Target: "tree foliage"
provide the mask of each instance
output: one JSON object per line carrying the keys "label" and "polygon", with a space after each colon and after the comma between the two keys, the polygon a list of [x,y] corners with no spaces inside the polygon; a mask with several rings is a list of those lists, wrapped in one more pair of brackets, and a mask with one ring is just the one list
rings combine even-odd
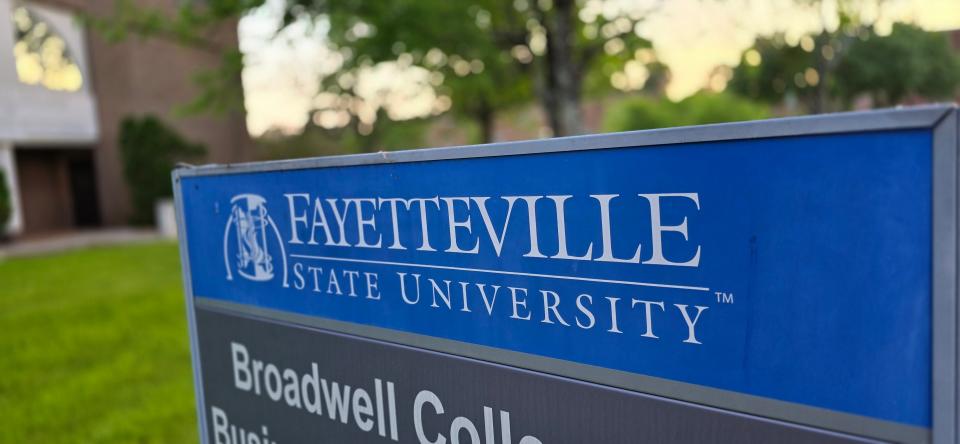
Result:
{"label": "tree foliage", "polygon": [[734,69],[733,76],[727,86],[728,90],[751,99],[772,104],[781,102],[787,97],[794,97],[808,103],[813,92],[805,77],[807,69],[814,69],[816,56],[797,45],[788,45],[781,35],[766,39],[758,39],[753,48],[744,54],[739,65]]}
{"label": "tree foliage", "polygon": [[611,63],[605,57],[620,59],[632,58],[634,49],[650,46],[634,32],[635,24],[642,16],[625,13],[591,14],[573,0],[481,0],[468,2],[461,0],[399,0],[389,2],[329,1],[317,9],[312,1],[301,9],[330,21],[329,39],[335,47],[344,49],[347,56],[338,75],[378,63],[402,59],[442,75],[442,85],[453,98],[457,110],[482,119],[485,113],[535,98],[540,102],[556,135],[574,134],[581,131],[579,109],[585,74],[602,62]]}
{"label": "tree foliage", "polygon": [[201,7],[194,4],[199,2],[184,2],[172,12],[161,8],[145,6],[136,0],[114,0],[112,12],[104,16],[81,12],[79,18],[83,23],[99,33],[108,42],[116,43],[132,37],[160,39],[219,56],[222,63],[212,68],[198,69],[193,74],[194,81],[200,88],[200,93],[191,101],[182,105],[177,111],[187,115],[208,112],[220,114],[244,109],[241,75],[243,64],[242,54],[232,42],[222,39],[222,26],[235,26],[234,21],[247,11],[263,6],[265,0],[206,0]]}
{"label": "tree foliage", "polygon": [[[609,73],[633,58],[634,50],[650,46],[634,30],[645,14],[634,5],[608,7],[607,3],[570,0],[409,0],[379,1],[337,0],[284,0],[282,29],[305,21],[325,30],[330,43],[343,58],[337,71],[323,79],[321,91],[337,96],[322,106],[349,116],[358,129],[368,131],[379,103],[355,89],[361,71],[383,62],[425,68],[442,100],[451,99],[453,112],[476,120],[489,140],[493,112],[519,103],[537,99],[556,136],[582,132],[580,109],[585,79]],[[187,3],[173,16],[135,5],[133,0],[117,0],[113,16],[89,20],[106,35],[119,39],[131,33],[171,39],[185,44],[203,47],[208,45],[207,30],[226,20],[232,20],[262,5],[264,0],[211,0]],[[207,96],[200,104],[219,103]],[[595,86],[605,82],[590,82]]]}
{"label": "tree foliage", "polygon": [[862,94],[870,95],[876,105],[887,106],[897,104],[912,95],[933,99],[951,98],[960,83],[960,57],[952,51],[946,35],[942,33],[930,33],[909,24],[895,24],[891,33],[886,36],[872,36],[854,41],[837,68],[838,81],[836,85],[837,95],[848,102]]}
{"label": "tree foliage", "polygon": [[215,38],[216,28],[219,24],[237,19],[244,13],[264,5],[265,0],[206,0],[202,2],[184,2],[172,12],[161,8],[144,6],[142,2],[134,0],[113,0],[113,11],[108,16],[101,16],[84,13],[79,18],[95,29],[108,41],[118,42],[133,36],[162,39],[179,43],[183,45],[219,53],[233,48],[226,47]]}

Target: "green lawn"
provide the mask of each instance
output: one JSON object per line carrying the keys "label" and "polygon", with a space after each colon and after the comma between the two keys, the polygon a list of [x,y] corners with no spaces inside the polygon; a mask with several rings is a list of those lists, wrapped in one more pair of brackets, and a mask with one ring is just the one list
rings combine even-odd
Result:
{"label": "green lawn", "polygon": [[189,349],[177,248],[172,242],[147,245],[101,248],[43,257],[0,261],[0,443],[189,443],[197,439]]}

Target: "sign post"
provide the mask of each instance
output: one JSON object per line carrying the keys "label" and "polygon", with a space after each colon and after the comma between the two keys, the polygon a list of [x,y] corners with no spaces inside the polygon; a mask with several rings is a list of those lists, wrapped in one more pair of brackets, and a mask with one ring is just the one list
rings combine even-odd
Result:
{"label": "sign post", "polygon": [[957,442],[957,188],[958,112],[954,106],[924,107],[497,144],[175,170],[174,181],[201,437],[207,443],[363,442],[522,444],[581,442]]}

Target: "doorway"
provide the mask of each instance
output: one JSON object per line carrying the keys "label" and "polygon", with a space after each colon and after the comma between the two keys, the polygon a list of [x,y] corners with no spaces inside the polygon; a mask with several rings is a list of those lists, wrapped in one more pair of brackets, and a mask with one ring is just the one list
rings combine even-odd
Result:
{"label": "doorway", "polygon": [[100,226],[100,211],[97,199],[96,178],[92,148],[50,148],[16,147],[15,152],[22,206],[24,235],[32,235],[68,231],[74,229]]}

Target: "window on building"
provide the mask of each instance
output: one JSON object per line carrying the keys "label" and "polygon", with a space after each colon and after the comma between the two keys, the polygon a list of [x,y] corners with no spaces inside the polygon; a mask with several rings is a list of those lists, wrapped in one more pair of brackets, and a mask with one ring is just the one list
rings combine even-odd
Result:
{"label": "window on building", "polygon": [[17,74],[20,82],[31,85],[39,85],[51,90],[62,91],[77,91],[82,87],[83,81],[81,70],[69,51],[66,40],[47,23],[29,11],[25,6],[14,7],[13,16],[15,35],[14,54]]}

